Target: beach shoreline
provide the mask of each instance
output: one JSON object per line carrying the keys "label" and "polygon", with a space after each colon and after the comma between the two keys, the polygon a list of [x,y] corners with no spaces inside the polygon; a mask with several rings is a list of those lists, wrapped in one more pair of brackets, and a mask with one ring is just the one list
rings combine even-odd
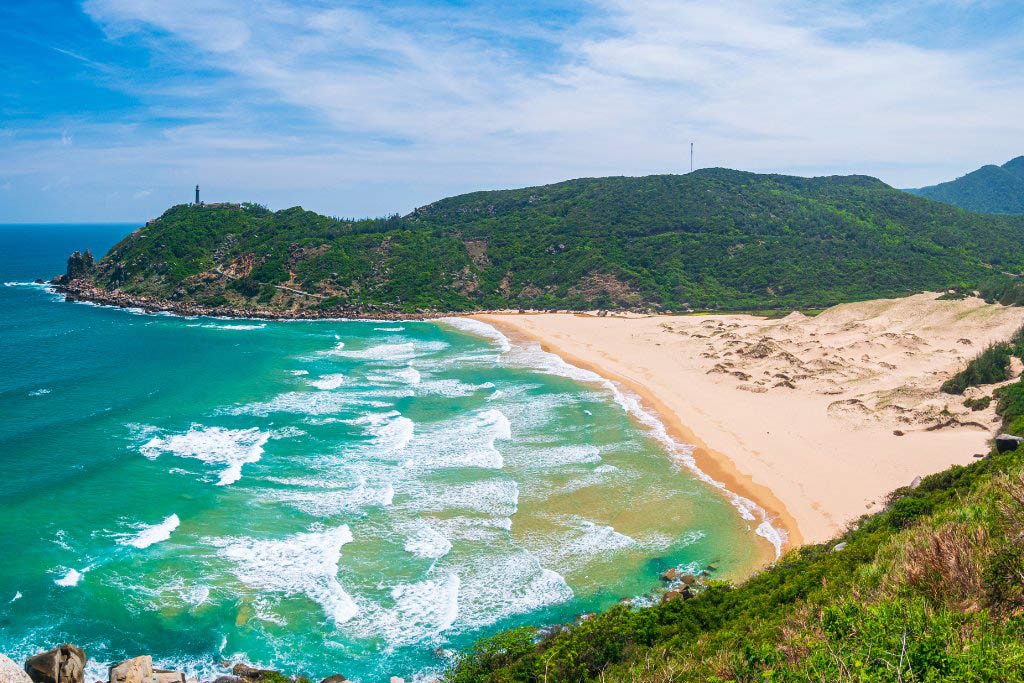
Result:
{"label": "beach shoreline", "polygon": [[692,446],[695,465],[730,492],[753,501],[766,511],[768,520],[788,533],[785,549],[831,540],[862,516],[882,509],[890,493],[922,476],[969,463],[989,450],[989,441],[1000,422],[992,406],[979,411],[964,407],[963,399],[990,392],[992,387],[969,390],[963,397],[939,393],[939,385],[988,344],[1008,338],[1024,321],[1024,309],[987,304],[978,299],[946,301],[927,293],[896,299],[843,304],[812,318],[798,314],[771,320],[750,315],[655,316],[539,313],[476,314],[469,316],[498,328],[519,341],[532,342],[574,364],[629,389],[660,418],[674,439]]}
{"label": "beach shoreline", "polygon": [[[803,540],[795,519],[770,489],[755,482],[738,470],[727,456],[710,448],[645,384],[610,369],[605,365],[574,354],[551,340],[517,326],[510,318],[521,315],[547,315],[543,313],[525,313],[501,312],[473,314],[468,317],[493,326],[515,343],[535,343],[544,351],[554,354],[566,362],[622,386],[637,396],[643,405],[661,421],[669,435],[680,444],[692,447],[691,455],[698,469],[723,487],[724,491],[740,496],[760,507],[765,519],[784,534],[785,539],[778,551],[782,553],[802,545]],[[770,540],[758,535],[759,558],[754,569],[759,569],[778,559],[777,550]]]}

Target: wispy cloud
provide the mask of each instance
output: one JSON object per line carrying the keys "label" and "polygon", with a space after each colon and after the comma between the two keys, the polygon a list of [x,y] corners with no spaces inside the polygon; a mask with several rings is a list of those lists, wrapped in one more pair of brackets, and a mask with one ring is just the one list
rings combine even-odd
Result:
{"label": "wispy cloud", "polygon": [[[979,40],[964,33],[970,26],[986,35],[986,14],[1001,8],[1019,26],[1024,11],[1006,2],[943,4],[928,0],[894,4],[765,0],[599,0],[548,16],[539,5],[496,12],[492,7],[413,4],[327,6],[318,2],[200,0],[87,0],[83,7],[113,45],[141,46],[151,56],[148,68],[119,78],[117,84],[140,103],[113,122],[100,115],[75,122],[75,144],[32,155],[27,174],[93,168],[90,177],[116,184],[143,176],[155,191],[145,198],[157,206],[186,177],[236,192],[247,187],[248,198],[303,202],[325,211],[347,214],[407,209],[441,194],[484,187],[551,181],[581,175],[682,171],[687,168],[689,141],[697,141],[699,164],[802,173],[869,172],[897,185],[922,184],[1024,151],[1024,55],[1012,29]],[[931,40],[933,17],[956,10],[963,39]],[[0,152],[0,162],[25,161],[32,140]],[[92,61],[88,54],[60,48],[74,59]]]}

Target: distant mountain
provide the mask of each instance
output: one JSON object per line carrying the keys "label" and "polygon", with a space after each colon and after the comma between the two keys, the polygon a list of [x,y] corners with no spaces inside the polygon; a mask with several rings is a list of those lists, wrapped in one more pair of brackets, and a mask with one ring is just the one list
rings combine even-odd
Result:
{"label": "distant mountain", "polygon": [[523,189],[477,192],[441,200],[401,217],[359,220],[332,219],[297,207],[274,212],[257,205],[179,205],[128,236],[95,265],[73,262],[74,287],[83,298],[194,313],[295,316],[408,314],[507,308],[559,309],[714,310],[811,308],[974,283],[994,272],[1024,270],[1024,217],[973,214],[900,191],[866,176],[806,178],[707,168],[687,175],[591,178]]}
{"label": "distant mountain", "polygon": [[987,165],[955,180],[928,187],[906,190],[914,194],[950,204],[972,211],[988,213],[1024,214],[1024,156],[1013,159],[1002,166]]}

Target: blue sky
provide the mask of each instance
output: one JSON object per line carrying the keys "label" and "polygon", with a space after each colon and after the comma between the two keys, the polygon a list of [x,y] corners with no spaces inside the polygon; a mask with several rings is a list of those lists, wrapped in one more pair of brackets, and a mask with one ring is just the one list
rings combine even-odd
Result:
{"label": "blue sky", "polygon": [[1,0],[0,22],[0,222],[143,220],[189,198],[196,182],[207,200],[253,200],[279,209],[297,204],[332,215],[359,216],[400,212],[461,191],[545,183],[580,176],[685,172],[690,140],[697,144],[697,165],[800,174],[867,173],[899,187],[929,184],[1024,153],[1024,6],[1017,0],[860,0],[610,0],[513,3],[492,1],[332,2],[317,0]]}

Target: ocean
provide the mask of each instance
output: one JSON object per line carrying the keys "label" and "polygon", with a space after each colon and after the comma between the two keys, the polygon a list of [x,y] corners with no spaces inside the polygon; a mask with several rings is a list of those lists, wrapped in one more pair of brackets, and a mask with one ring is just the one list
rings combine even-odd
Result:
{"label": "ocean", "polygon": [[17,660],[67,641],[85,648],[90,658],[87,681],[106,680],[106,663],[150,653],[157,664],[209,680],[222,673],[218,660],[241,661],[318,679],[337,672],[357,682],[387,681],[391,674],[426,681],[478,638],[517,625],[562,623],[630,597],[649,597],[668,567],[698,571],[713,562],[722,575],[743,573],[764,554],[756,516],[687,468],[687,448],[669,440],[659,422],[616,386],[528,344],[513,344],[494,328],[466,319],[424,322],[227,320],[154,315],[64,301],[32,280],[61,273],[70,250],[89,248],[98,256],[135,226],[123,225],[0,226],[0,555],[0,651]]}

